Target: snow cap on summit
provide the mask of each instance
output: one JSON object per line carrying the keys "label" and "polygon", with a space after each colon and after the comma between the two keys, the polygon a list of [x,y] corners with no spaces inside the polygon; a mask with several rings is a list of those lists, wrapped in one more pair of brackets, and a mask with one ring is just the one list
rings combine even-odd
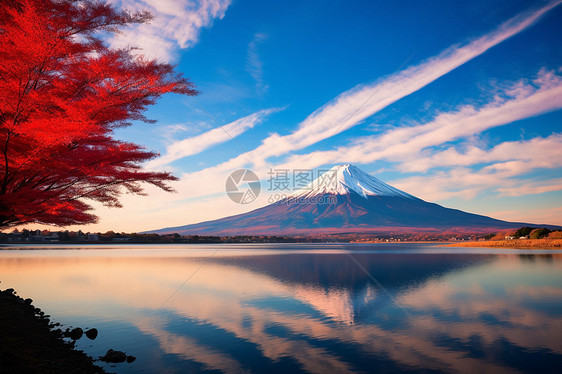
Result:
{"label": "snow cap on summit", "polygon": [[417,199],[413,196],[393,187],[366,173],[354,165],[348,164],[342,164],[334,166],[305,187],[292,194],[291,197],[309,197],[324,194],[329,194],[344,195],[352,192],[356,193],[365,198],[368,196],[386,196],[399,197],[411,199]]}

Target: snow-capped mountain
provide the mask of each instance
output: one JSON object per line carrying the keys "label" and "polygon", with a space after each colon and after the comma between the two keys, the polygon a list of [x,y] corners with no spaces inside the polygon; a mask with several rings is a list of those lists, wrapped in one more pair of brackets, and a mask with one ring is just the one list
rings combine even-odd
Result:
{"label": "snow-capped mountain", "polygon": [[289,196],[291,198],[310,197],[324,194],[345,195],[354,192],[365,198],[368,196],[380,196],[399,197],[417,199],[413,196],[393,187],[366,173],[360,169],[350,164],[337,165],[328,170],[321,176],[307,185]]}
{"label": "snow-capped mountain", "polygon": [[352,165],[336,165],[305,187],[274,203],[246,213],[201,223],[155,230],[148,232],[163,234],[170,233],[229,236],[238,235],[312,235],[324,233],[355,233],[414,232],[426,231],[439,232],[450,230],[458,231],[489,232],[507,228],[517,228],[523,226],[537,226],[532,224],[508,222],[444,207],[437,204],[427,202],[387,184]]}

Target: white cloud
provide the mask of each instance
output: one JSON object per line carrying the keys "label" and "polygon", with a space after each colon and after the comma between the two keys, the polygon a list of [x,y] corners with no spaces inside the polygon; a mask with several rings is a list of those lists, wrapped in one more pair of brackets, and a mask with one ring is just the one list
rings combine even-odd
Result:
{"label": "white cloud", "polygon": [[389,105],[418,90],[505,40],[515,35],[530,26],[543,15],[562,1],[554,1],[539,9],[521,14],[507,21],[496,30],[486,35],[474,40],[463,46],[455,46],[424,62],[381,80],[372,85],[360,86],[343,93],[329,103],[317,110],[302,122],[297,130],[290,135],[282,136],[274,134],[263,142],[258,153],[264,157],[277,156],[309,146],[352,127]]}
{"label": "white cloud", "polygon": [[[251,159],[244,153],[221,164],[195,172],[183,174],[178,185],[178,191],[189,191],[190,196],[205,196],[222,191],[222,184],[228,174],[237,168],[250,167],[260,175],[266,175],[269,168],[273,166],[267,159],[273,156],[282,156],[319,142],[355,125],[390,104],[423,87],[492,47],[530,26],[549,10],[562,2],[558,0],[539,9],[518,15],[503,24],[496,30],[461,47],[452,47],[437,56],[372,85],[356,88],[345,92],[313,113],[291,134],[284,136],[275,133],[263,140],[262,144],[250,152],[253,157]],[[459,114],[444,114],[438,118],[441,123],[393,130],[381,138],[364,138],[364,143],[351,147],[345,147],[332,151],[318,151],[307,154],[290,157],[287,162],[279,167],[288,168],[314,168],[321,165],[337,163],[344,161],[349,162],[366,163],[392,155],[404,158],[414,150],[445,142],[454,138],[472,134],[478,131],[478,123],[474,122],[472,132],[467,132],[461,125],[457,129],[453,138],[447,133],[454,124],[455,116],[464,116],[468,117],[476,112],[476,108],[464,107]],[[525,109],[518,108],[516,103],[502,114],[512,119],[515,113],[521,118],[544,112],[559,106],[561,87],[550,88],[543,82],[540,89],[533,89],[534,94],[524,98]],[[494,120],[493,105],[490,112],[483,112],[480,119],[485,119],[490,127],[508,123],[513,120]],[[407,146],[402,146],[402,141],[411,141]],[[539,76],[550,82],[545,73]],[[449,126],[441,129],[442,124]],[[483,125],[479,131],[485,130]],[[204,185],[201,180],[207,181]]]}
{"label": "white cloud", "polygon": [[501,195],[510,196],[520,196],[534,194],[538,194],[547,192],[558,191],[562,190],[562,178],[557,178],[557,179],[535,182],[537,181],[530,182],[526,182],[515,186],[507,187],[502,187],[496,189]]}
{"label": "white cloud", "polygon": [[200,122],[195,122],[175,124],[164,126],[158,129],[159,134],[168,144],[176,141],[178,134],[182,134],[188,133],[195,134],[200,132],[211,127],[208,123],[203,121],[198,121]]}
{"label": "white cloud", "polygon": [[[545,138],[535,138],[528,141],[508,142],[502,143],[488,151],[472,148],[464,154],[448,151],[440,152],[438,156],[453,155],[445,166],[456,166],[450,169],[433,173],[429,176],[417,176],[389,182],[398,188],[414,193],[419,197],[431,201],[437,201],[455,197],[466,199],[471,199],[486,191],[493,191],[499,196],[519,196],[537,194],[562,190],[562,178],[534,180],[525,176],[529,173],[541,168],[553,169],[562,167],[562,134],[558,134]],[[487,166],[477,165],[483,163]]]}
{"label": "white cloud", "polygon": [[256,33],[251,41],[248,46],[247,55],[247,63],[246,69],[254,79],[256,83],[256,90],[258,95],[262,95],[266,93],[269,87],[264,83],[263,72],[263,63],[259,56],[258,49],[259,45],[265,40],[267,39],[267,35],[262,33]]}
{"label": "white cloud", "polygon": [[549,224],[562,226],[562,207],[557,207],[555,208],[548,208],[542,209],[534,208],[530,210],[521,209],[521,210],[496,211],[488,213],[491,216],[503,220],[521,222],[535,222],[538,224]]}
{"label": "white cloud", "polygon": [[558,179],[534,181],[515,177],[520,174],[509,170],[499,171],[494,171],[482,169],[476,171],[471,168],[459,167],[434,173],[430,176],[418,176],[392,181],[390,184],[407,192],[413,193],[418,197],[428,201],[440,201],[456,197],[468,200],[473,199],[484,191],[494,191],[500,196],[518,196],[562,190],[562,180]]}
{"label": "white cloud", "polygon": [[[486,35],[471,41],[463,46],[455,46],[448,49],[439,55],[420,64],[407,69],[373,84],[354,88],[341,94],[333,100],[317,110],[305,119],[293,133],[283,136],[275,133],[263,140],[262,145],[251,152],[256,156],[252,161],[256,167],[262,167],[267,164],[267,158],[275,156],[281,156],[314,144],[352,127],[389,105],[418,90],[505,40],[524,30],[538,20],[541,16],[562,2],[558,0],[549,3],[541,8],[520,14],[504,23],[494,31]],[[234,164],[240,167],[246,164],[247,160],[244,155],[228,161],[228,164]],[[336,162],[342,160],[336,156]]]}
{"label": "white cloud", "polygon": [[144,0],[109,0],[118,7],[130,10],[149,10],[155,18],[149,23],[129,26],[120,33],[111,37],[109,43],[113,48],[137,47],[141,49],[139,54],[166,62],[173,60],[176,56],[177,49],[186,49],[197,43],[201,29],[212,25],[213,21],[218,18],[222,19],[230,4],[231,0],[201,0],[197,1],[179,0],[160,0],[156,1]]}
{"label": "white cloud", "polygon": [[270,114],[279,110],[275,108],[260,111],[239,119],[223,126],[218,127],[196,136],[177,141],[167,146],[166,154],[147,163],[146,167],[152,169],[160,167],[182,158],[200,153],[209,148],[216,145],[233,139],[261,122]]}
{"label": "white cloud", "polygon": [[555,134],[546,138],[536,138],[525,141],[505,142],[487,150],[470,143],[462,152],[452,146],[445,150],[432,148],[463,138],[469,139],[485,130],[562,108],[562,77],[542,70],[532,85],[519,82],[506,86],[499,96],[504,97],[479,108],[465,106],[454,112],[442,113],[428,123],[390,130],[379,136],[369,136],[356,139],[352,145],[328,151],[319,151],[290,157],[278,168],[315,168],[322,165],[343,162],[367,163],[384,160],[394,163],[397,169],[406,172],[424,172],[436,168],[445,168],[449,170],[434,172],[430,176],[418,176],[392,181],[392,185],[430,201],[437,201],[453,197],[470,199],[487,190],[494,191],[501,196],[516,196],[561,190],[560,180],[556,179],[539,182],[517,178],[540,168],[554,169],[562,166],[562,134]]}
{"label": "white cloud", "polygon": [[[487,157],[494,161],[503,153],[517,154],[516,145],[505,145],[495,150],[495,154],[487,155],[473,147],[463,154],[451,149],[433,154],[430,150],[423,152],[424,149],[444,144],[451,141],[472,136],[488,129],[562,108],[562,80],[561,76],[542,73],[538,75],[543,78],[548,75],[549,79],[538,80],[542,86],[527,85],[524,90],[518,90],[518,96],[507,99],[497,99],[493,102],[480,108],[465,106],[454,112],[442,113],[429,123],[390,130],[379,136],[369,136],[356,139],[353,145],[341,147],[328,151],[318,151],[307,154],[291,156],[284,166],[291,167],[298,165],[307,168],[313,168],[322,165],[336,163],[344,159],[348,162],[367,163],[379,160],[386,160],[391,162],[400,163],[399,169],[408,172],[421,172],[437,166],[469,165],[474,162],[484,162]],[[538,150],[531,155],[540,157]]]}
{"label": "white cloud", "polygon": [[[501,162],[508,162],[516,160],[523,162],[533,162],[533,168],[541,167],[550,168],[562,166],[562,134],[558,134],[545,138],[535,138],[528,141],[505,142],[498,145],[490,150],[486,150],[473,146],[467,147],[463,153],[452,147],[432,154],[427,157],[420,155],[417,157],[415,162],[406,162],[401,165],[401,169],[405,171],[426,171],[432,168],[439,167],[462,166],[468,166],[480,163]],[[508,167],[508,163],[496,164],[495,169]]]}

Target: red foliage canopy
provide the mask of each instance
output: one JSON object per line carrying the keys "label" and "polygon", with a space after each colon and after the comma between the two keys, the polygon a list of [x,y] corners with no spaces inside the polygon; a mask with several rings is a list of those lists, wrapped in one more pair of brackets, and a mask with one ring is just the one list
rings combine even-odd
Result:
{"label": "red foliage canopy", "polygon": [[118,198],[123,191],[142,194],[141,183],[148,183],[169,191],[166,182],[176,179],[169,173],[144,171],[139,164],[157,155],[135,144],[118,141],[112,137],[115,127],[128,125],[131,120],[149,121],[141,113],[164,93],[197,94],[191,82],[174,72],[172,66],[132,55],[129,50],[112,50],[95,35],[101,32],[114,32],[130,23],[144,22],[150,19],[150,14],[119,12],[103,2],[86,0],[3,0],[0,9],[0,228],[31,222],[64,225],[97,222],[85,200],[90,199],[108,206],[120,206]]}

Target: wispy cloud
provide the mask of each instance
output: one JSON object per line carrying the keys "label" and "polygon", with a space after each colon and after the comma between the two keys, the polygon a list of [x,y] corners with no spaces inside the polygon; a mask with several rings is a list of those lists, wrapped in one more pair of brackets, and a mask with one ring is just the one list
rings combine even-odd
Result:
{"label": "wispy cloud", "polygon": [[505,142],[498,145],[489,150],[487,150],[471,145],[460,151],[453,147],[433,153],[427,152],[425,158],[423,154],[418,154],[415,162],[405,162],[400,165],[401,170],[410,172],[421,171],[425,172],[432,168],[440,167],[438,168],[457,166],[468,166],[479,164],[496,163],[495,169],[504,169],[508,167],[513,169],[517,166],[518,172],[527,171],[529,167],[523,167],[524,164],[532,162],[532,168],[542,167],[547,168],[562,166],[562,134],[558,134],[545,138],[534,138],[528,141]]}
{"label": "wispy cloud", "polygon": [[[353,145],[340,147],[334,150],[314,152],[289,158],[288,164],[310,168],[337,162],[342,159],[352,162],[367,163],[379,160],[385,160],[397,163],[400,170],[408,172],[422,172],[436,166],[454,166],[467,165],[478,162],[492,161],[518,153],[515,146],[507,144],[491,152],[478,151],[473,147],[463,154],[453,149],[434,153],[430,150],[423,153],[425,149],[463,138],[467,138],[491,128],[504,125],[512,122],[562,108],[562,77],[543,70],[533,84],[523,84],[519,82],[505,89],[503,95],[517,95],[508,98],[496,99],[492,102],[479,108],[471,106],[465,106],[455,111],[440,114],[430,122],[414,126],[392,129],[379,136],[369,136],[356,139]],[[516,92],[512,87],[520,87]],[[531,154],[539,156],[538,151]]]}
{"label": "wispy cloud", "polygon": [[199,134],[213,127],[212,125],[205,121],[191,121],[186,123],[181,123],[164,126],[158,129],[158,133],[162,138],[165,142],[165,144],[170,144],[176,142],[178,137],[181,133],[185,138],[188,134],[192,135]]}
{"label": "wispy cloud", "polygon": [[263,121],[266,117],[272,113],[281,110],[277,108],[273,108],[260,111],[239,119],[235,121],[203,133],[194,137],[187,138],[170,144],[166,149],[166,154],[147,163],[146,167],[151,169],[160,167],[182,158],[200,153],[209,148],[216,145],[233,139]]}
{"label": "wispy cloud", "polygon": [[439,201],[451,198],[472,199],[485,191],[495,192],[499,196],[518,196],[543,193],[562,190],[562,179],[554,179],[537,181],[516,177],[520,175],[512,170],[501,170],[481,169],[476,171],[471,168],[459,167],[434,173],[430,179],[426,176],[420,176],[391,181],[392,185],[405,191],[413,191],[419,197],[429,201]]}
{"label": "wispy cloud", "polygon": [[[237,168],[250,167],[260,175],[267,175],[268,167],[275,166],[267,160],[274,156],[283,156],[321,141],[357,124],[383,108],[421,88],[461,65],[485,52],[485,51],[530,26],[551,9],[562,2],[558,0],[547,4],[541,8],[520,14],[506,22],[493,32],[469,42],[465,45],[452,47],[437,56],[369,86],[358,87],[343,93],[305,119],[293,133],[284,136],[274,133],[263,140],[261,145],[250,151],[254,157],[250,160],[243,154],[215,166],[198,171],[183,174],[177,187],[179,191],[189,191],[190,196],[204,196],[221,192],[226,175]],[[375,146],[384,145],[382,141],[375,141],[373,150],[368,148],[372,139],[365,138],[365,144],[328,151],[320,151],[290,157],[281,167],[314,168],[321,165],[337,163],[342,161],[364,163],[386,156]],[[421,150],[424,139],[430,139],[432,144],[440,144],[447,139],[432,139],[429,133],[417,141],[416,136],[427,131],[423,126],[412,129],[397,129],[387,135],[386,139],[395,146],[394,150],[402,152],[405,158],[409,150],[392,140],[394,136],[420,143]],[[541,95],[550,96],[543,91],[547,89],[543,82],[543,88],[532,97],[527,97],[527,103],[536,102],[535,113],[549,110],[553,101],[560,100],[559,88],[555,88],[557,96],[551,96],[548,102],[542,103]],[[435,135],[446,136],[446,131],[439,131],[439,125],[434,125]],[[520,113],[524,119],[524,112],[514,106],[514,113]],[[392,149],[385,146],[384,150],[387,155],[391,154]],[[465,107],[467,113],[476,109]],[[445,120],[448,115],[443,115],[440,120]]]}
{"label": "wispy cloud", "polygon": [[[538,9],[522,13],[500,25],[495,31],[473,40],[462,46],[452,46],[437,56],[370,85],[356,87],[341,94],[333,100],[317,110],[305,119],[293,133],[284,136],[274,133],[264,140],[262,144],[252,153],[260,155],[261,160],[255,160],[257,165],[263,165],[266,159],[273,156],[280,156],[296,150],[302,149],[335,135],[360,123],[367,118],[391,104],[418,90],[509,38],[529,27],[550,10],[562,2],[562,0],[553,1]],[[239,162],[244,163],[244,159]]]}
{"label": "wispy cloud", "polygon": [[264,82],[263,73],[263,63],[259,55],[258,50],[259,45],[265,40],[267,39],[267,35],[262,33],[256,33],[251,41],[248,46],[247,55],[247,60],[246,69],[254,79],[256,83],[256,90],[258,95],[262,95],[266,93],[269,88]]}
{"label": "wispy cloud", "polygon": [[[441,152],[429,158],[430,162],[420,156],[419,161],[423,164],[446,169],[432,173],[431,177],[425,176],[418,176],[392,181],[393,185],[406,191],[415,191],[418,196],[431,201],[437,201],[454,197],[459,197],[465,199],[471,199],[486,191],[495,193],[499,196],[522,196],[562,190],[562,179],[558,178],[535,180],[527,175],[539,169],[553,169],[562,167],[562,134],[556,134],[545,138],[534,138],[527,141],[505,142],[498,145],[489,150],[485,150],[473,147],[462,153],[452,149]],[[438,164],[439,160],[443,160],[443,165]]]}
{"label": "wispy cloud", "polygon": [[490,104],[479,107],[465,106],[455,111],[440,114],[430,122],[414,126],[392,129],[379,136],[371,136],[355,139],[354,144],[327,151],[319,151],[290,157],[280,168],[314,168],[322,165],[342,162],[369,163],[380,160],[393,163],[398,170],[405,172],[426,172],[433,168],[447,169],[432,173],[430,184],[427,176],[417,176],[391,181],[392,185],[423,198],[432,201],[455,197],[470,199],[485,191],[494,191],[501,196],[514,196],[560,190],[561,185],[558,180],[544,181],[540,183],[530,180],[523,180],[519,177],[540,168],[552,169],[562,167],[562,135],[555,134],[545,138],[539,137],[525,141],[503,142],[490,149],[481,148],[470,142],[442,149],[443,144],[461,139],[469,139],[486,130],[562,108],[562,77],[544,69],[532,83],[517,82],[506,86]]}
{"label": "wispy cloud", "polygon": [[508,196],[520,196],[534,194],[539,194],[547,192],[558,191],[562,190],[562,178],[558,178],[550,180],[542,181],[538,182],[534,181],[516,185],[517,186],[503,187],[497,189],[500,194]]}
{"label": "wispy cloud", "polygon": [[111,46],[119,48],[128,47],[141,47],[140,53],[148,57],[168,62],[175,59],[177,49],[186,49],[197,43],[201,29],[212,25],[213,21],[218,18],[222,19],[232,0],[201,0],[197,1],[165,0],[152,1],[148,0],[110,0],[110,2],[121,8],[132,10],[137,10],[141,9],[148,10],[153,14],[154,18],[150,23],[130,26],[109,40]]}
{"label": "wispy cloud", "polygon": [[530,210],[520,209],[522,210],[494,211],[487,213],[491,216],[496,218],[510,221],[527,222],[535,222],[539,224],[547,224],[562,225],[562,207],[540,209],[540,208],[535,207]]}

